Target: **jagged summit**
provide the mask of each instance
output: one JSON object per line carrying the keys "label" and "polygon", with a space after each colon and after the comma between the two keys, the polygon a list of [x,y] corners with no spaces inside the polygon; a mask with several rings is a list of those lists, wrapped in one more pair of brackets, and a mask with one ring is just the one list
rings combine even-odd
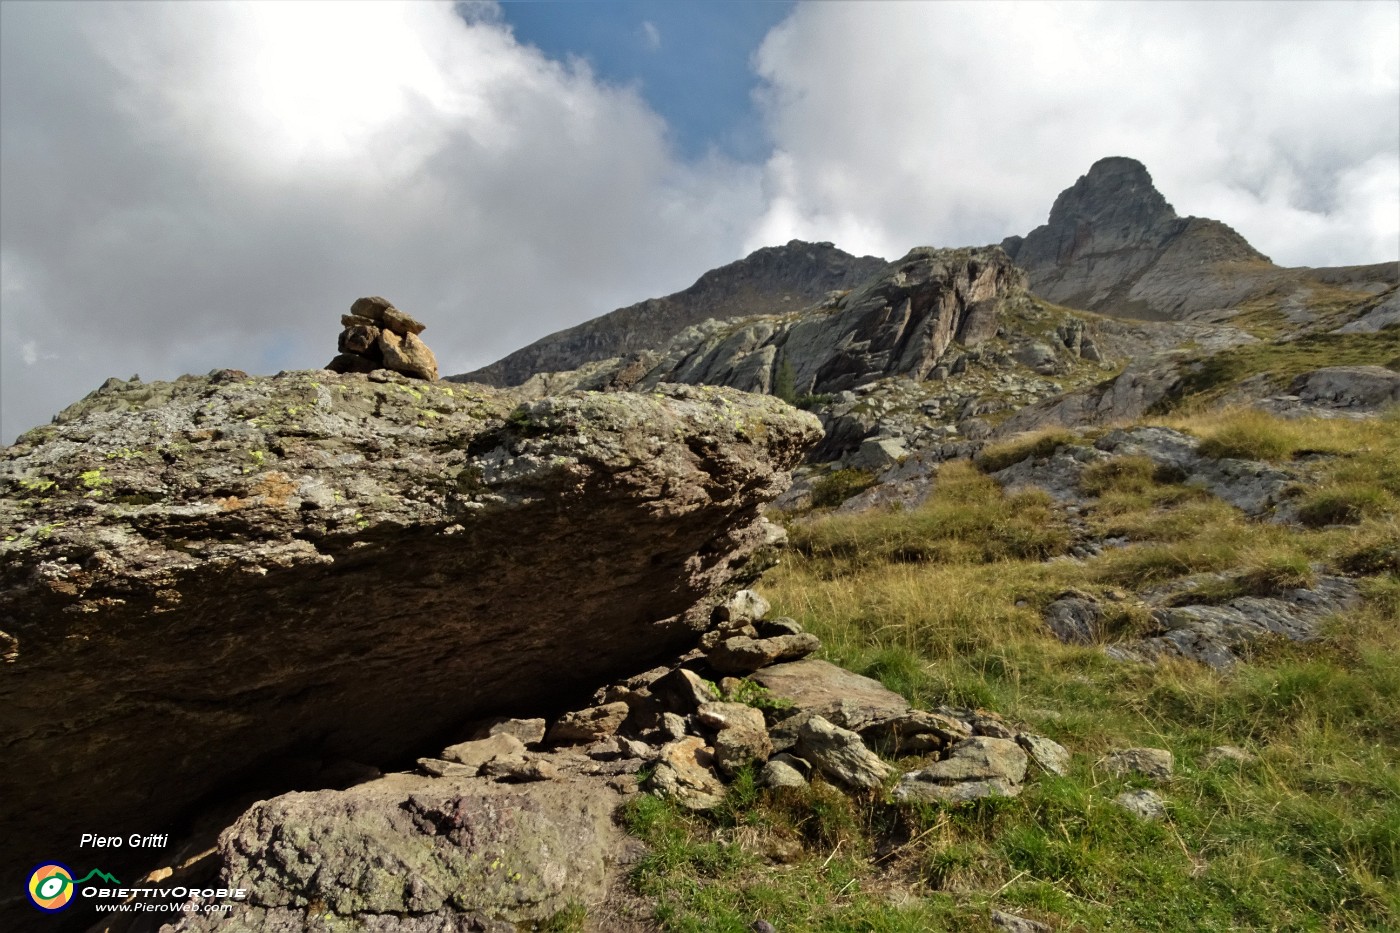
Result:
{"label": "jagged summit", "polygon": [[737,261],[707,272],[687,289],[662,298],[646,300],[549,335],[481,369],[451,379],[500,386],[518,385],[537,373],[573,370],[587,363],[636,352],[663,348],[675,334],[711,318],[727,318],[799,309],[824,297],[829,291],[852,289],[885,267],[885,260],[874,256],[856,257],[827,242],[810,243],[794,239],[784,245],[762,248]]}
{"label": "jagged summit", "polygon": [[1030,276],[1034,291],[1059,303],[1127,316],[1151,318],[1178,317],[1231,302],[1253,287],[1253,275],[1246,286],[1235,273],[1271,268],[1271,261],[1226,224],[1205,218],[1181,217],[1155,186],[1144,164],[1125,156],[1100,159],[1054,202],[1048,222],[1024,237],[1008,237],[1001,245]]}

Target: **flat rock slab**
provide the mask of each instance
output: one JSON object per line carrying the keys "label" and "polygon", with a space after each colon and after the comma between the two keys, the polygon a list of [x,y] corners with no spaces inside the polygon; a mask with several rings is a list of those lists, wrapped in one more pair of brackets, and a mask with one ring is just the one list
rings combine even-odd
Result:
{"label": "flat rock slab", "polygon": [[822,660],[805,659],[772,666],[751,674],[749,678],[767,689],[775,696],[791,702],[798,711],[815,713],[837,726],[858,731],[877,722],[897,717],[910,709],[908,701],[871,678],[858,675]]}

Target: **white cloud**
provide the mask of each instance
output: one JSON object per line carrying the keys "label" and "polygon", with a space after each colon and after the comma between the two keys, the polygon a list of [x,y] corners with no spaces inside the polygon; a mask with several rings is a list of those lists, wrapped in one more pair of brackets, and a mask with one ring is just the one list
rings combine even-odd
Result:
{"label": "white cloud", "polygon": [[484,364],[537,337],[625,303],[683,288],[707,268],[735,258],[747,226],[758,213],[758,171],[713,160],[687,165],[673,161],[662,122],[631,89],[605,86],[580,63],[560,64],[517,42],[488,5],[464,22],[447,3],[3,4],[0,117],[4,120],[0,234],[4,304],[0,325],[5,441],[115,374],[162,378],[224,365],[258,372],[322,365],[333,353],[339,315],[360,294],[384,294],[430,325],[425,335],[448,373]]}
{"label": "white cloud", "polygon": [[892,258],[915,246],[993,242],[1043,223],[1054,196],[1105,154],[1139,157],[1180,212],[1225,219],[1278,262],[1317,265],[1393,260],[1400,250],[1400,6],[1384,3],[1050,3],[800,4],[755,53],[762,110],[775,150],[762,165],[680,160],[668,143],[669,129],[633,89],[601,83],[580,58],[559,63],[516,41],[494,3],[0,3],[0,441],[9,439],[115,374],[162,378],[224,366],[262,372],[321,365],[333,351],[338,315],[360,294],[384,294],[423,319],[445,372],[462,372],[600,312],[684,287],[704,270],[797,235]]}
{"label": "white cloud", "polygon": [[654,52],[659,51],[662,45],[661,34],[657,26],[652,22],[648,20],[643,22],[641,26],[642,39],[644,47],[649,51]]}
{"label": "white cloud", "polygon": [[755,61],[767,84],[762,96],[777,148],[767,167],[768,212],[748,242],[752,247],[794,236],[832,238],[847,248],[895,256],[914,243],[955,244],[993,242],[1043,223],[1054,197],[1103,155],[1128,155],[1142,160],[1179,213],[1224,219],[1280,263],[1321,265],[1392,260],[1400,253],[1400,5],[1376,3],[1138,3],[1048,4],[979,2],[912,4],[804,4],[768,36]]}

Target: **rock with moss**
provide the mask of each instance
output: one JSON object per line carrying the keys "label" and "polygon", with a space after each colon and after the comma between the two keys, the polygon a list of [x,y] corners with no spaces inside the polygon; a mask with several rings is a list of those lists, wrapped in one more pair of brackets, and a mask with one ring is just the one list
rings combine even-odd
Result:
{"label": "rock with moss", "polygon": [[[364,376],[310,370],[257,379],[229,371],[167,383],[113,382],[61,414],[55,424],[26,433],[0,457],[0,727],[7,741],[0,768],[5,840],[17,859],[41,860],[53,841],[103,826],[123,834],[169,825],[191,806],[253,779],[264,795],[309,782],[336,760],[385,765],[441,750],[445,730],[505,712],[526,718],[586,700],[599,683],[655,665],[692,647],[720,598],[752,577],[752,562],[775,538],[761,512],[820,433],[816,419],[775,399],[709,387],[663,387],[647,394],[580,394],[525,403],[486,387],[420,382],[381,370]],[[141,852],[123,848],[103,867],[119,875],[139,873]]]}

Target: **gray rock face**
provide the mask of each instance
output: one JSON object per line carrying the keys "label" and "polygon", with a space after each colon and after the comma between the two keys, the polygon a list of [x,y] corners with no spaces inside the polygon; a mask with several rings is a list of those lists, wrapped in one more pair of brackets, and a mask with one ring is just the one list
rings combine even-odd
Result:
{"label": "gray rock face", "polygon": [[711,321],[677,335],[655,368],[637,384],[643,388],[663,382],[700,383],[767,392],[775,384],[778,368],[787,367],[796,394],[841,392],[885,376],[905,375],[917,380],[925,378],[971,321],[986,321],[1000,302],[1022,298],[1025,280],[1000,248],[939,250],[917,248],[827,310],[810,310],[798,318],[750,319],[731,326]]}
{"label": "gray rock face", "polygon": [[[1228,226],[1212,220],[1179,217],[1155,187],[1145,167],[1134,159],[1115,157],[1098,160],[1075,184],[1058,195],[1047,222],[1024,237],[1005,240],[1002,245],[1029,274],[1034,292],[1058,303],[1134,317],[1177,317],[1190,310],[1227,306],[1242,286],[1216,286],[1198,276],[1201,263],[1268,264],[1268,260]],[[1197,273],[1193,281],[1185,277],[1190,271]]]}
{"label": "gray rock face", "polygon": [[1378,366],[1347,366],[1322,368],[1298,377],[1291,387],[1291,392],[1306,404],[1351,409],[1374,410],[1400,401],[1400,373]]}
{"label": "gray rock face", "polygon": [[1316,636],[1319,623],[1335,613],[1350,609],[1359,603],[1360,595],[1355,582],[1342,577],[1322,577],[1313,588],[1292,589],[1272,596],[1244,596],[1220,605],[1185,605],[1156,608],[1151,613],[1158,632],[1137,641],[1111,645],[1104,649],[1109,656],[1119,660],[1150,661],[1163,656],[1178,656],[1203,663],[1218,670],[1228,669],[1238,662],[1240,654],[1251,644],[1265,637],[1280,636],[1295,641],[1308,641]]}
{"label": "gray rock face", "polygon": [[[544,399],[519,407],[496,391],[315,371],[252,380],[231,375],[146,385],[126,383],[93,395],[0,453],[0,624],[10,660],[0,665],[0,794],[7,803],[0,830],[15,858],[0,880],[19,891],[21,863],[51,857],[52,841],[103,826],[120,835],[174,824],[194,802],[251,773],[269,782],[268,795],[315,776],[322,760],[386,764],[441,747],[442,733],[505,708],[524,716],[688,649],[708,623],[716,595],[772,537],[758,509],[779,492],[819,429],[816,420],[777,401],[712,388]],[[119,850],[106,870],[132,874],[142,853]]]}
{"label": "gray rock face", "polygon": [[[1133,158],[1112,157],[1099,160],[1077,182],[1057,197],[1047,222],[1024,237],[1009,237],[1001,244],[1018,266],[1027,269],[1034,292],[1057,303],[1128,317],[1152,319],[1177,319],[1204,316],[1261,296],[1307,296],[1320,285],[1343,286],[1363,295],[1394,286],[1400,274],[1396,263],[1329,269],[1286,269],[1275,266],[1232,228],[1216,220],[1179,216],[1155,188],[1146,168]],[[1377,329],[1386,318],[1382,311],[1373,322],[1358,323],[1356,329]]]}
{"label": "gray rock face", "polygon": [[647,350],[659,350],[683,330],[712,318],[727,318],[798,310],[824,298],[832,290],[849,290],[883,269],[884,259],[852,256],[827,243],[810,243],[794,240],[784,246],[759,249],[746,258],[706,273],[688,289],[659,299],[650,299],[548,336],[481,369],[449,379],[499,386],[519,385],[535,374],[573,370],[584,364]]}

